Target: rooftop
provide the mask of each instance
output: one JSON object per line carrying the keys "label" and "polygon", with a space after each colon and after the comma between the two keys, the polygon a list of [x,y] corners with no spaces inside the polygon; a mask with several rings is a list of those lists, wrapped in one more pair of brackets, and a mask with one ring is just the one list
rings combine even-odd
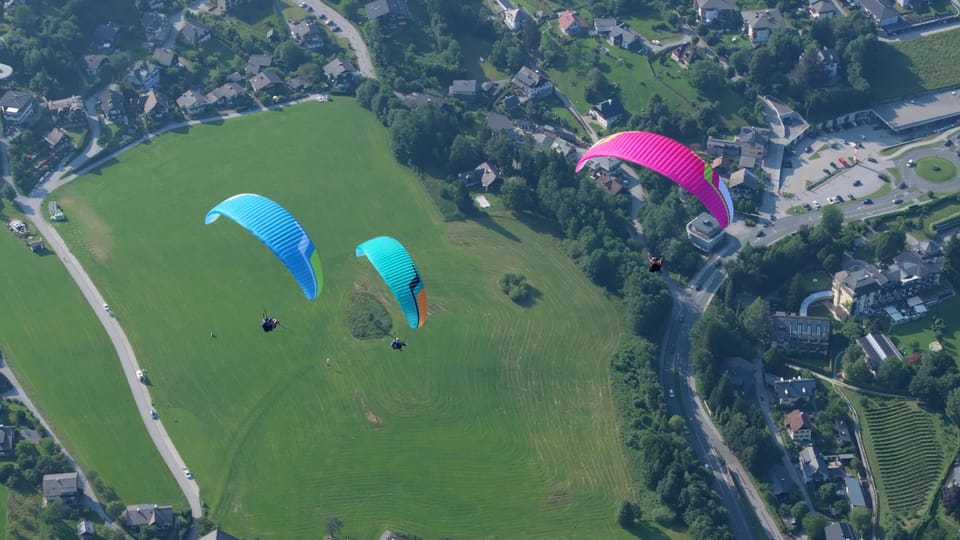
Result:
{"label": "rooftop", "polygon": [[895,131],[901,131],[960,116],[960,85],[924,93],[913,97],[899,99],[880,104],[874,108],[875,114],[891,129]]}

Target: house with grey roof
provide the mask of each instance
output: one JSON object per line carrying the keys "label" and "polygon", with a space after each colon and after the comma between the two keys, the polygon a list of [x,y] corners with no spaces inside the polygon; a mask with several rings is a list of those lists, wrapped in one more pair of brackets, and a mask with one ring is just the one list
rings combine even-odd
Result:
{"label": "house with grey roof", "polygon": [[260,92],[279,85],[283,84],[282,78],[276,73],[272,71],[265,72],[261,72],[253,76],[249,81],[252,89],[256,93]]}
{"label": "house with grey roof", "polygon": [[324,65],[323,70],[329,81],[333,84],[340,87],[345,87],[354,84],[360,77],[360,73],[347,58],[338,57]]}
{"label": "house with grey roof", "polygon": [[524,66],[518,72],[512,81],[513,86],[521,101],[531,100],[535,100],[550,96],[554,93],[554,85],[542,75],[538,70],[534,70]]}
{"label": "house with grey roof", "polygon": [[167,48],[156,48],[152,55],[153,60],[160,66],[168,68],[175,66],[180,62],[177,54],[174,50]]}
{"label": "house with grey roof", "polygon": [[247,75],[251,76],[261,72],[264,69],[271,66],[272,62],[272,55],[266,54],[251,54],[245,68]]}
{"label": "house with grey roof", "polygon": [[42,477],[42,493],[44,504],[60,499],[66,506],[71,507],[77,505],[82,494],[82,486],[81,481],[77,472],[54,474],[47,474]]}
{"label": "house with grey roof", "polygon": [[854,508],[859,507],[866,507],[865,499],[861,484],[858,478],[848,476],[844,477],[845,491],[849,500],[850,506]]}
{"label": "house with grey roof", "polygon": [[0,107],[5,123],[16,125],[21,125],[29,123],[33,120],[38,109],[38,102],[32,93],[15,90],[9,90],[0,97]]}
{"label": "house with grey roof", "polygon": [[17,432],[15,426],[0,425],[0,457],[6,458],[10,458],[14,457],[15,445],[17,441]]}
{"label": "house with grey roof", "polygon": [[838,14],[835,6],[831,0],[815,0],[809,3],[808,10],[812,19],[817,19],[822,18],[827,19],[832,18]]}
{"label": "house with grey roof", "polygon": [[770,317],[771,325],[770,337],[772,345],[776,347],[795,350],[814,354],[827,355],[832,327],[832,322],[830,318],[793,315],[782,312],[776,312]]}
{"label": "house with grey roof", "polygon": [[378,21],[382,24],[393,25],[400,24],[404,24],[409,13],[405,0],[376,0],[365,5],[365,9],[368,19]]}
{"label": "house with grey roof", "polygon": [[190,116],[194,116],[203,112],[208,107],[209,103],[206,97],[201,93],[191,89],[183,93],[176,101],[178,107],[186,114]]}
{"label": "house with grey roof", "polygon": [[477,96],[479,86],[477,80],[454,80],[448,88],[448,95],[466,101],[471,102],[475,100]]}
{"label": "house with grey roof", "polygon": [[122,517],[127,526],[132,528],[147,527],[155,527],[161,530],[171,527],[174,523],[174,515],[172,506],[159,506],[155,504],[128,505]]}
{"label": "house with grey roof", "polygon": [[57,150],[59,147],[67,145],[72,146],[72,140],[64,129],[58,127],[50,130],[43,138],[44,142],[47,143],[51,150]]}
{"label": "house with grey roof", "polygon": [[860,540],[853,528],[849,523],[841,522],[832,522],[824,528],[825,540]]}
{"label": "house with grey roof", "polygon": [[140,21],[145,33],[146,40],[161,42],[165,40],[171,29],[170,25],[165,14],[151,11],[142,13]]}
{"label": "house with grey roof", "polygon": [[[940,285],[941,268],[936,264],[919,256],[916,252],[907,251],[895,256],[893,265],[880,265],[868,264],[861,268],[841,271],[834,275],[832,286],[833,296],[833,310],[838,316],[845,317],[856,315],[865,315],[870,316],[891,313],[885,309],[899,303],[903,303],[927,290]],[[919,318],[926,309],[922,303],[909,306],[911,318]]]}
{"label": "house with grey roof", "polygon": [[82,540],[91,540],[96,537],[96,533],[94,524],[91,520],[82,519],[77,524],[76,530],[78,537]]}
{"label": "house with grey roof", "polygon": [[709,23],[715,20],[723,20],[731,18],[737,9],[734,0],[697,0],[696,3],[698,17],[700,21]]}
{"label": "house with grey roof", "polygon": [[710,253],[723,239],[725,234],[718,222],[711,214],[704,212],[686,224],[686,232],[688,238],[696,248],[705,253]]}
{"label": "house with grey roof", "polygon": [[102,99],[100,105],[101,111],[108,120],[114,123],[121,124],[126,124],[126,115],[123,96],[119,90],[119,86],[114,84],[110,86],[106,92],[102,95]]}
{"label": "house with grey roof", "polygon": [[774,30],[784,24],[782,15],[778,9],[774,8],[773,9],[755,10],[745,10],[741,12],[744,24],[744,28],[751,40],[756,43],[762,43],[767,41]]}
{"label": "house with grey roof", "polygon": [[593,20],[593,29],[596,34],[600,36],[606,36],[617,26],[619,21],[613,17],[598,17]]}
{"label": "house with grey roof", "polygon": [[191,46],[196,46],[209,40],[212,35],[211,28],[201,23],[194,21],[187,21],[181,29],[178,37]]}
{"label": "house with grey roof", "polygon": [[119,30],[116,26],[102,24],[97,26],[94,32],[91,46],[95,49],[100,49],[107,50],[112,49],[118,34]]}
{"label": "house with grey roof", "polygon": [[877,24],[882,28],[898,23],[900,20],[899,12],[886,0],[860,0],[859,3],[863,10],[869,13],[874,19]]}
{"label": "house with grey roof", "polygon": [[794,407],[797,403],[806,402],[813,398],[816,390],[816,382],[812,379],[805,379],[798,377],[787,379],[781,378],[773,383],[773,390],[778,402],[779,406]]}
{"label": "house with grey roof", "polygon": [[743,199],[747,199],[751,198],[760,186],[758,177],[749,169],[739,169],[728,176],[727,185],[733,197]]}
{"label": "house with grey roof", "polygon": [[311,17],[306,19],[301,20],[290,23],[290,33],[294,40],[300,45],[309,49],[317,49],[323,47],[325,40],[325,34],[316,22],[315,18]]}
{"label": "house with grey roof", "polygon": [[246,97],[246,93],[241,85],[234,82],[228,82],[214,89],[205,96],[208,104],[217,107],[231,106],[236,104],[241,98]]}
{"label": "house with grey roof", "polygon": [[885,334],[876,334],[870,333],[865,336],[857,339],[857,343],[864,352],[864,360],[872,373],[876,375],[881,364],[888,359],[903,361],[903,356],[901,352]]}
{"label": "house with grey roof", "polygon": [[642,46],[642,38],[637,34],[628,28],[624,28],[620,26],[615,26],[607,35],[607,41],[612,45],[621,49],[628,50],[632,52],[639,52]]}
{"label": "house with grey roof", "polygon": [[48,110],[54,123],[59,126],[64,127],[73,127],[86,126],[87,122],[86,110],[83,101],[80,96],[75,95],[56,100],[47,100],[44,105]]}
{"label": "house with grey roof", "polygon": [[591,117],[601,125],[604,129],[608,129],[623,119],[628,114],[618,98],[610,98],[599,103],[590,108],[589,113]]}
{"label": "house with grey roof", "polygon": [[159,84],[160,76],[160,67],[151,62],[143,60],[138,60],[131,68],[125,80],[130,83],[133,87],[143,91],[147,91],[153,89]]}
{"label": "house with grey roof", "polygon": [[799,451],[798,463],[802,478],[807,483],[819,483],[825,481],[827,477],[826,467],[820,455],[813,446],[808,446]]}
{"label": "house with grey roof", "polygon": [[108,56],[100,54],[83,55],[83,67],[86,74],[90,76],[96,76],[107,62]]}
{"label": "house with grey roof", "polygon": [[202,537],[198,540],[240,540],[240,539],[218,528],[213,531]]}
{"label": "house with grey roof", "polygon": [[472,170],[458,175],[468,188],[482,187],[486,191],[493,189],[501,182],[501,178],[499,168],[494,165],[487,162],[483,162]]}

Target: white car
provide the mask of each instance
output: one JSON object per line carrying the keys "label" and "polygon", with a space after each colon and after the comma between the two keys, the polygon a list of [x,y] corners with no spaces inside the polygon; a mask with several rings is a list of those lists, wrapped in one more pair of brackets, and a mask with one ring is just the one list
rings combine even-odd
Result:
{"label": "white car", "polygon": [[659,46],[662,44],[660,40],[655,39],[650,42],[654,45]]}
{"label": "white car", "polygon": [[151,418],[154,419],[158,419],[158,414],[155,409],[151,409]]}
{"label": "white car", "polygon": [[674,390],[672,389],[670,389],[669,392],[669,396],[670,398],[674,398],[675,396]]}
{"label": "white car", "polygon": [[193,479],[193,475],[192,474],[188,468],[185,467],[182,469],[185,476],[188,480],[192,480]]}
{"label": "white car", "polygon": [[104,310],[108,312],[111,310],[110,306],[108,304],[104,303],[103,306]]}

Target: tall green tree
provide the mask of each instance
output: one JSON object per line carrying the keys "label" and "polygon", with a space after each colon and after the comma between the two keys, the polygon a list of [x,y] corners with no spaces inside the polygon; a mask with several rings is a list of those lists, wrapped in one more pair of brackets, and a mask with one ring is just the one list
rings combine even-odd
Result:
{"label": "tall green tree", "polygon": [[745,309],[741,315],[741,323],[745,331],[750,338],[756,342],[760,343],[765,341],[769,335],[770,326],[769,313],[769,307],[763,299],[758,297]]}

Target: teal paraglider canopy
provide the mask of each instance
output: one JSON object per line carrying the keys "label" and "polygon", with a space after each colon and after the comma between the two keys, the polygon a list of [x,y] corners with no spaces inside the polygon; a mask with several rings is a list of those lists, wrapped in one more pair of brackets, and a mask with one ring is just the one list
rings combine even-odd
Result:
{"label": "teal paraglider canopy", "polygon": [[210,210],[205,217],[205,224],[213,223],[222,215],[228,217],[246,229],[265,244],[284,264],[300,286],[307,299],[312,300],[318,296],[322,289],[323,276],[318,254],[312,241],[303,228],[291,214],[277,203],[261,195],[245,193],[235,195],[223,201]]}
{"label": "teal paraglider canopy", "polygon": [[427,301],[422,279],[410,255],[401,243],[392,237],[380,236],[362,243],[356,247],[356,257],[366,256],[392,291],[405,315],[410,328],[422,328],[427,316]]}

